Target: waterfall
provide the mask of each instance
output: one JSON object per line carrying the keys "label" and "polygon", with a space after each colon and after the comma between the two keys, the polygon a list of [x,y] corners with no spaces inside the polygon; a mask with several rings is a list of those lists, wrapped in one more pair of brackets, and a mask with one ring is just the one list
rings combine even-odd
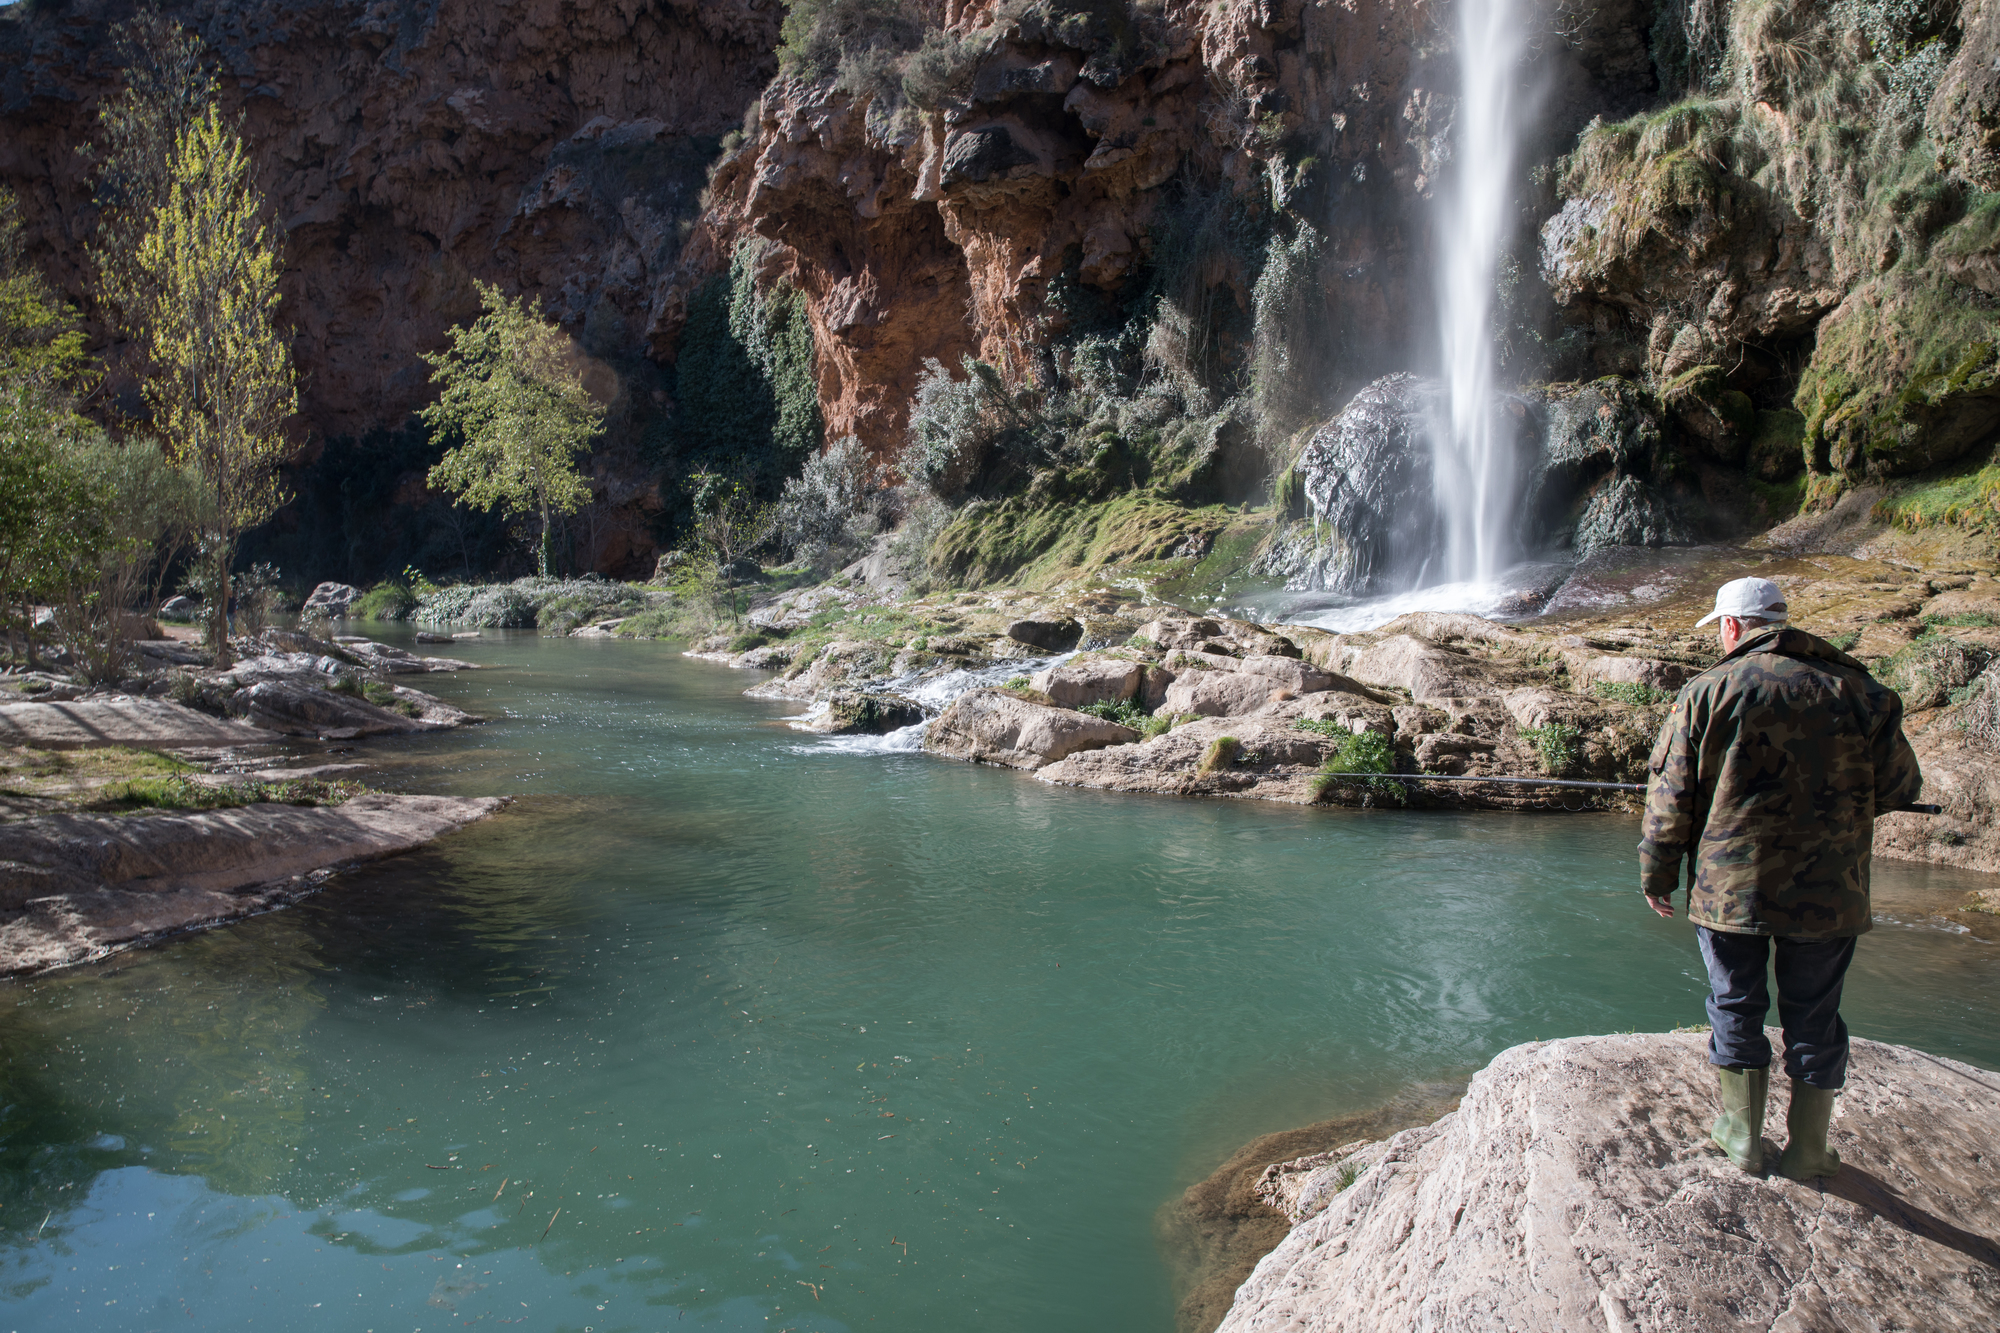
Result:
{"label": "waterfall", "polygon": [[1520,86],[1532,18],[1522,0],[1459,0],[1457,42],[1462,85],[1453,128],[1453,169],[1438,230],[1440,287],[1438,299],[1440,350],[1449,403],[1447,417],[1432,434],[1434,492],[1446,539],[1441,569],[1432,568],[1426,581],[1491,583],[1512,556],[1512,513],[1519,487],[1512,436],[1504,427],[1494,389],[1493,318],[1499,266],[1512,229],[1517,151],[1529,107]]}

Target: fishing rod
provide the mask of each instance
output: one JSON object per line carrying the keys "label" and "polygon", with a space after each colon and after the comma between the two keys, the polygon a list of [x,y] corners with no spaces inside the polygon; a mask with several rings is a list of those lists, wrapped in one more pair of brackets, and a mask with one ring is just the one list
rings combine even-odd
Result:
{"label": "fishing rod", "polygon": [[[1565,789],[1580,789],[1643,792],[1647,790],[1646,784],[1507,776],[1422,774],[1391,774],[1379,775],[1397,780],[1492,783],[1506,785],[1550,787]],[[1934,815],[1943,814],[1943,807],[1935,804],[1911,803],[1890,807],[1890,811]]]}

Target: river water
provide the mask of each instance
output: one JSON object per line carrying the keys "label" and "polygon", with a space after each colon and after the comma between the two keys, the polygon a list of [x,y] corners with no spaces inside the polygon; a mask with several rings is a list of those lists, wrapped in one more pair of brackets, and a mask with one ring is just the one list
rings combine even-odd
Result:
{"label": "river water", "polygon": [[[830,746],[782,725],[793,706],[744,700],[745,674],[681,658],[669,645],[490,635],[462,651],[500,669],[425,682],[493,721],[462,732],[369,746],[390,788],[518,796],[503,815],[409,856],[349,874],[295,908],[0,990],[0,1330],[239,1328],[391,1333],[511,1324],[534,1330],[1170,1330],[1173,1279],[1156,1233],[1159,1208],[1254,1135],[1374,1106],[1415,1082],[1463,1078],[1504,1047],[1531,1039],[1699,1022],[1703,987],[1690,927],[1652,918],[1633,892],[1635,823],[1626,817],[1415,814],[1128,797],[1048,788],[1018,773]],[[1863,942],[1845,1009],[1855,1032],[2000,1067],[2000,949],[1926,917],[1964,892],[1964,879],[1892,865],[1879,869],[1881,926]]]}

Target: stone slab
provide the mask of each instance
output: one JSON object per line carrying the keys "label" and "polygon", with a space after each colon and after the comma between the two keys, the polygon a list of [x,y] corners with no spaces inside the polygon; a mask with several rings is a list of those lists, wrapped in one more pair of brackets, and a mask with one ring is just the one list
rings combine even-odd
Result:
{"label": "stone slab", "polygon": [[167,700],[138,698],[0,705],[0,744],[59,750],[123,746],[143,749],[220,748],[271,743],[271,733],[237,720],[217,718]]}

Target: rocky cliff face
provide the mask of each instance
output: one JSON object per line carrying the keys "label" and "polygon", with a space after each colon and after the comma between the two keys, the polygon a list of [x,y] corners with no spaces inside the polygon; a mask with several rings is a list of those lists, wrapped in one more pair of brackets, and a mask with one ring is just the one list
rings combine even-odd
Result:
{"label": "rocky cliff face", "polygon": [[[447,327],[479,313],[475,280],[538,296],[597,364],[597,390],[612,404],[612,448],[597,460],[604,529],[590,560],[609,569],[635,564],[651,549],[647,515],[663,502],[639,451],[669,413],[669,382],[646,348],[673,287],[685,232],[697,215],[708,163],[772,74],[779,10],[774,0],[700,0],[597,6],[538,0],[486,4],[335,1],[297,5],[207,0],[163,8],[206,42],[221,68],[225,102],[243,114],[263,187],[288,236],[284,313],[296,326],[304,430],[311,448],[353,449],[369,432],[395,431],[432,395],[421,354],[441,347]],[[88,163],[75,149],[93,133],[96,104],[122,81],[108,29],[132,10],[116,2],[43,7],[0,24],[0,176],[26,199],[31,251],[87,309],[82,249],[95,224]],[[421,448],[378,482],[382,512],[417,508],[425,499]]]}
{"label": "rocky cliff face", "polygon": [[[576,562],[635,574],[685,513],[679,480],[697,465],[753,472],[767,491],[812,441],[854,434],[878,460],[897,451],[927,362],[981,358],[1010,392],[1029,390],[1062,446],[985,476],[987,498],[1023,491],[1036,471],[1071,472],[1028,498],[1033,508],[1149,485],[1175,502],[1253,499],[1351,395],[1385,373],[1429,369],[1431,201],[1450,166],[1457,59],[1447,18],[1419,1],[959,0],[898,6],[827,0],[795,6],[786,38],[776,0],[663,0],[619,4],[188,0],[167,8],[214,51],[290,241],[288,281],[314,466],[282,527],[347,561],[456,560],[493,536],[446,514],[421,482],[435,447],[405,426],[430,392],[421,355],[476,309],[475,279],[539,296],[579,341],[613,410],[594,507],[569,533]],[[1629,382],[1599,393],[1660,446],[1579,469],[1561,435],[1580,390],[1548,390],[1543,464],[1566,480],[1534,491],[1551,531],[1589,543],[1709,537],[1797,500],[1754,491],[1808,470],[1811,496],[1976,455],[2000,425],[1995,253],[1994,7],[1735,6],[1706,25],[1631,2],[1546,8],[1525,80],[1541,97],[1500,321],[1503,378],[1519,384],[1617,374]],[[26,197],[33,253],[80,298],[93,211],[80,143],[121,73],[107,34],[124,0],[10,9],[0,23],[0,176]]]}
{"label": "rocky cliff face", "polygon": [[[1199,412],[1254,395],[1265,434],[1321,416],[1362,382],[1411,360],[1427,259],[1423,200],[1433,191],[1451,119],[1449,53],[1426,6],[1394,0],[1360,4],[950,5],[923,24],[936,69],[921,107],[893,80],[869,83],[830,67],[774,79],[780,8],[767,0],[702,0],[592,8],[534,0],[491,6],[334,2],[295,6],[202,0],[166,9],[212,48],[254,143],[263,184],[290,237],[287,307],[295,321],[312,447],[353,452],[374,435],[380,510],[421,506],[424,446],[381,447],[430,394],[422,354],[476,309],[475,279],[539,296],[594,360],[613,413],[588,561],[610,569],[640,563],[671,504],[683,400],[709,390],[680,367],[686,340],[711,336],[699,317],[703,293],[755,237],[754,282],[795,286],[808,301],[820,413],[830,437],[854,433],[879,457],[896,448],[924,360],[982,356],[1014,383],[1060,381],[1079,338],[1114,331]],[[31,249],[76,297],[85,298],[81,250],[94,225],[86,163],[73,152],[121,75],[107,32],[129,9],[115,0],[7,16],[0,172],[28,201]],[[1645,81],[1644,13],[1611,5],[1550,51],[1561,120],[1629,103]],[[1266,470],[1252,457],[1228,484],[1241,491]]]}

